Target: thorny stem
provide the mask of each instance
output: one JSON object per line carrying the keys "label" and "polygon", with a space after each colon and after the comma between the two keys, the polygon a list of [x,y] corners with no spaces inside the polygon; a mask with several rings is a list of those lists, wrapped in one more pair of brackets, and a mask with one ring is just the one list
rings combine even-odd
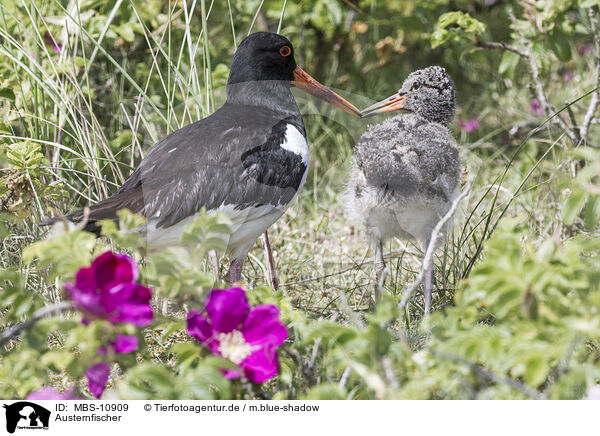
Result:
{"label": "thorny stem", "polygon": [[487,49],[501,49],[510,51],[515,53],[524,58],[528,55],[523,51],[514,46],[504,42],[494,42],[478,41],[477,46]]}
{"label": "thorny stem", "polygon": [[72,308],[72,303],[70,302],[63,302],[42,308],[35,312],[29,320],[14,325],[3,331],[0,337],[0,346],[3,346],[4,344],[18,335],[23,331],[32,327],[40,320],[48,315],[57,314]]}
{"label": "thorny stem", "polygon": [[590,32],[593,39],[594,51],[595,73],[596,82],[595,83],[596,90],[593,92],[592,97],[580,129],[580,136],[582,141],[586,143],[590,124],[594,118],[595,113],[600,103],[600,40],[598,18],[598,7],[590,7],[588,11],[588,15],[590,22]]}
{"label": "thorny stem", "polygon": [[568,371],[569,367],[569,362],[577,347],[581,338],[580,338],[579,334],[576,334],[570,344],[565,354],[556,367],[552,369],[547,378],[543,392],[547,395],[552,387],[554,386],[558,379]]}
{"label": "thorny stem", "polygon": [[[529,46],[526,50],[520,49],[513,45],[508,44],[504,42],[490,42],[480,41],[476,44],[480,47],[487,49],[498,49],[507,50],[515,53],[527,60],[533,77],[533,93],[540,102],[546,114],[550,117],[559,111],[549,102],[547,97],[535,56]],[[566,133],[573,143],[577,143],[577,136],[569,126],[564,121],[560,116],[552,118]]]}
{"label": "thorny stem", "polygon": [[[577,126],[578,125],[576,120],[575,115],[568,101],[564,101],[563,105],[566,107],[566,110],[568,114],[569,118],[570,121],[573,126]],[[577,130],[579,136],[580,133],[579,130]]]}
{"label": "thorny stem", "polygon": [[13,186],[8,192],[0,201],[0,210],[4,210],[6,206],[12,197],[15,191],[15,189]]}
{"label": "thorny stem", "polygon": [[350,366],[347,366],[344,371],[341,377],[339,382],[339,386],[340,388],[344,388],[347,381],[352,370]]}
{"label": "thorny stem", "polygon": [[468,367],[478,376],[500,384],[504,384],[522,393],[528,397],[533,399],[540,400],[546,399],[546,395],[542,394],[519,381],[495,372],[475,362],[470,361],[459,356],[453,355],[445,352],[429,349],[429,350],[433,355],[442,359],[451,361],[455,363],[464,365]]}
{"label": "thorny stem", "polygon": [[[548,101],[537,63],[537,60],[530,47],[529,47],[526,55],[532,74],[535,88],[537,96],[544,109],[547,116],[550,117],[559,111]],[[571,140],[575,144],[578,142],[577,137],[573,131],[564,121],[560,116],[556,116],[555,119]]]}
{"label": "thorny stem", "polygon": [[[593,39],[594,51],[595,75],[595,86],[593,90],[591,100],[581,125],[579,127],[570,108],[567,110],[570,117],[571,126],[559,116],[552,116],[559,112],[550,102],[547,97],[545,89],[537,63],[537,58],[533,51],[530,42],[525,50],[504,42],[492,42],[478,41],[477,46],[487,49],[498,49],[507,50],[515,53],[527,60],[532,74],[534,91],[535,96],[540,102],[547,116],[552,117],[552,122],[557,124],[562,128],[573,143],[577,145],[586,142],[589,130],[589,126],[595,121],[594,117],[600,103],[600,28],[598,20],[598,7],[589,7],[588,14],[590,25],[590,33]],[[517,20],[511,9],[509,16],[514,25]]]}

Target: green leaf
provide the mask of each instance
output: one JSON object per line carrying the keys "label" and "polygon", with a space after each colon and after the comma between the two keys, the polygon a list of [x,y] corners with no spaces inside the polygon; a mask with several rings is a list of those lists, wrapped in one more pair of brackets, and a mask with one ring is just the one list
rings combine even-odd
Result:
{"label": "green leaf", "polygon": [[568,36],[563,33],[558,27],[555,27],[549,34],[547,39],[549,46],[554,53],[560,61],[564,62],[568,62],[572,57],[571,47],[569,43]]}
{"label": "green leaf", "polygon": [[125,208],[118,211],[117,214],[119,219],[118,224],[109,219],[102,220],[97,223],[102,227],[101,234],[112,239],[113,242],[124,248],[133,249],[144,247],[146,246],[146,241],[139,229],[143,228],[147,221],[142,215],[132,212]]}
{"label": "green leaf", "polygon": [[129,371],[133,383],[146,384],[150,392],[154,392],[158,393],[163,392],[170,392],[174,386],[172,375],[170,371],[165,367],[147,364],[136,367],[134,371]]}
{"label": "green leaf", "polygon": [[61,350],[51,350],[43,355],[39,362],[46,367],[51,367],[56,370],[60,371],[67,368],[69,365],[75,358],[74,354],[72,352]]}
{"label": "green leaf", "polygon": [[537,12],[538,16],[546,26],[546,28],[551,29],[561,22],[567,10],[573,6],[574,0],[538,0],[536,3]]}
{"label": "green leaf", "polygon": [[198,344],[190,343],[177,343],[172,346],[170,350],[174,353],[178,355],[178,364],[184,368],[189,367],[197,357],[199,357],[202,351],[202,347]]}
{"label": "green leaf", "polygon": [[549,371],[549,367],[546,356],[537,354],[526,360],[525,365],[524,378],[527,383],[534,387],[538,386],[543,383],[546,378]]}
{"label": "green leaf", "polygon": [[323,4],[326,6],[329,18],[332,24],[340,24],[342,20],[342,9],[340,3],[336,0],[322,0]]}
{"label": "green leaf", "polygon": [[47,239],[36,242],[23,250],[22,258],[25,263],[31,263],[35,258],[43,266],[51,266],[51,277],[54,278],[61,275],[68,274],[74,274],[80,267],[89,265],[91,262],[92,249],[96,243],[96,238],[94,234],[87,232],[78,230],[74,231],[69,231]]}
{"label": "green leaf", "polygon": [[46,327],[42,324],[37,324],[30,328],[23,336],[24,343],[28,346],[34,349],[39,350],[43,348],[47,347],[47,337],[48,333]]}
{"label": "green leaf", "polygon": [[474,41],[484,33],[486,28],[485,24],[472,17],[467,13],[456,11],[442,14],[439,18],[434,31],[430,38],[430,42],[433,49],[451,40],[456,41],[463,39]]}
{"label": "green leaf", "polygon": [[6,154],[9,162],[15,169],[34,169],[44,162],[45,158],[41,152],[40,154],[41,145],[28,141],[21,141],[9,145],[6,151]]}
{"label": "green leaf", "polygon": [[218,213],[207,214],[204,208],[199,212],[199,216],[195,220],[184,227],[184,231],[181,237],[181,245],[198,245],[202,246],[207,243],[212,244],[212,248],[202,247],[208,250],[218,247],[226,246],[232,231],[231,227],[232,223],[227,215]]}
{"label": "green leaf", "polygon": [[516,68],[518,64],[520,59],[519,55],[511,51],[506,50],[503,55],[498,68],[499,74],[504,77],[514,80]]}
{"label": "green leaf", "polygon": [[584,208],[583,213],[584,224],[586,228],[591,231],[600,223],[600,196],[591,196],[588,201]]}
{"label": "green leaf", "polygon": [[376,356],[384,356],[389,350],[392,340],[389,333],[387,329],[381,327],[381,326],[373,324],[369,326],[367,336],[371,345]]}
{"label": "green leaf", "polygon": [[346,392],[338,384],[331,383],[325,384],[318,385],[310,389],[310,390],[304,399],[311,400],[342,400],[347,398]]}
{"label": "green leaf", "polygon": [[309,325],[305,333],[306,334],[305,341],[310,343],[320,337],[325,341],[344,343],[356,337],[358,332],[348,326],[345,326],[338,323],[327,321],[313,322]]}
{"label": "green leaf", "polygon": [[572,192],[561,211],[564,223],[568,225],[572,224],[581,212],[584,206],[587,199],[587,192],[579,190],[578,191]]}
{"label": "green leaf", "polygon": [[134,41],[135,37],[134,29],[131,23],[125,23],[117,28],[117,30],[120,36],[126,41],[130,43]]}
{"label": "green leaf", "polygon": [[11,101],[15,101],[15,95],[12,89],[10,88],[4,87],[0,87],[0,98],[6,99]]}
{"label": "green leaf", "polygon": [[162,323],[157,329],[161,330],[161,334],[160,337],[162,341],[163,341],[171,335],[186,328],[185,320],[177,320],[170,322]]}

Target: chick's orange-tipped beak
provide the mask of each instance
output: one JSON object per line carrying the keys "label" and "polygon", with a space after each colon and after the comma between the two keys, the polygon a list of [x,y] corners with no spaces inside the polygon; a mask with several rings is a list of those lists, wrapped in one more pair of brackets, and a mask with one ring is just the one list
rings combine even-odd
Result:
{"label": "chick's orange-tipped beak", "polygon": [[361,118],[369,117],[378,114],[398,110],[404,108],[404,102],[407,98],[399,93],[397,93],[368,107],[361,112]]}
{"label": "chick's orange-tipped beak", "polygon": [[305,72],[299,67],[294,68],[294,79],[291,83],[298,88],[348,113],[355,115],[360,116],[361,112],[352,104],[328,88],[321,84]]}

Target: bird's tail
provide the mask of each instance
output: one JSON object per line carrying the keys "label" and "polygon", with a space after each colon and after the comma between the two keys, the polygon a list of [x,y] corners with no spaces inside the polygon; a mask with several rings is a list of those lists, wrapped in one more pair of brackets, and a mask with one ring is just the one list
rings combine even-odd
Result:
{"label": "bird's tail", "polygon": [[78,224],[83,223],[83,230],[94,233],[99,236],[101,232],[101,226],[97,223],[107,219],[115,221],[119,221],[117,212],[122,209],[128,209],[135,213],[141,213],[144,207],[144,199],[141,184],[127,190],[123,190],[124,186],[112,196],[90,207],[65,216],[52,218],[39,224],[41,226],[46,226],[51,225],[59,221],[65,220]]}
{"label": "bird's tail", "polygon": [[91,219],[86,214],[84,210],[80,210],[71,214],[63,216],[57,216],[42,222],[37,225],[41,227],[54,225],[55,223],[67,221],[76,224],[85,223],[82,229],[89,232],[96,234],[96,236],[100,236],[101,231],[101,227],[97,224],[95,219]]}

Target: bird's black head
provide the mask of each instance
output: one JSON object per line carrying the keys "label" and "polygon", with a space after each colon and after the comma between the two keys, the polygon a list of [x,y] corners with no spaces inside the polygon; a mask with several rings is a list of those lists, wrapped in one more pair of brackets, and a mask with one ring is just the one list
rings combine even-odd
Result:
{"label": "bird's black head", "polygon": [[278,34],[265,32],[257,32],[246,37],[239,46],[234,56],[228,81],[228,85],[246,82],[261,81],[281,81],[287,84],[294,80],[294,72],[296,65],[293,46],[288,39]]}
{"label": "bird's black head", "polygon": [[455,106],[455,88],[454,83],[444,68],[437,66],[432,66],[411,73],[405,81],[398,93],[362,111],[362,116],[365,117],[384,112],[402,109],[416,113],[428,120],[447,125],[454,116]]}
{"label": "bird's black head", "polygon": [[259,32],[250,35],[243,40],[235,53],[231,67],[227,88],[228,102],[249,105],[263,105],[282,113],[299,112],[289,88],[294,86],[334,106],[354,115],[360,115],[359,111],[350,103],[328,88],[321,84],[297,66],[294,56],[294,50],[290,41],[281,35],[265,32]]}

